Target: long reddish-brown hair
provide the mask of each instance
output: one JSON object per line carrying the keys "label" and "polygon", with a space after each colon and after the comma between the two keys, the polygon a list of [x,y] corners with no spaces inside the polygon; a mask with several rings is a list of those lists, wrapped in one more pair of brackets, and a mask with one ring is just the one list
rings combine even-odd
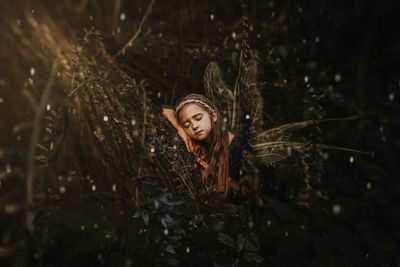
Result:
{"label": "long reddish-brown hair", "polygon": [[[207,165],[202,174],[202,180],[205,185],[209,185],[211,183],[216,183],[217,191],[222,192],[227,195],[229,187],[229,140],[227,131],[223,124],[219,110],[213,102],[204,96],[199,94],[189,94],[178,102],[179,110],[176,110],[178,116],[179,111],[187,104],[192,103],[197,105],[204,109],[209,114],[212,125],[212,127],[208,144],[204,142],[191,139],[192,145],[192,152],[196,157],[201,159],[207,163]],[[212,112],[214,111],[217,116],[217,121],[212,120]],[[183,101],[187,102],[185,105],[179,105]],[[192,102],[189,100],[195,100]]]}

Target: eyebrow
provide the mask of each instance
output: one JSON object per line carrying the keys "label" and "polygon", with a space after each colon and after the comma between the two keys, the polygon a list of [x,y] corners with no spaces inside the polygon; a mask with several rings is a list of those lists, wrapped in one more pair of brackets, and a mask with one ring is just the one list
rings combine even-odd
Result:
{"label": "eyebrow", "polygon": [[[190,118],[193,118],[199,115],[202,115],[202,113],[198,113],[194,115]],[[182,122],[182,124],[184,124],[190,120],[184,120],[186,121]]]}

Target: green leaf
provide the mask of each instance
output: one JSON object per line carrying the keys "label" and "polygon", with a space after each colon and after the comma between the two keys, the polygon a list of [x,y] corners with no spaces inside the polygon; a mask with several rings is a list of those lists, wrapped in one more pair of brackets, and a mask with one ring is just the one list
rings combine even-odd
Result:
{"label": "green leaf", "polygon": [[176,254],[176,252],[174,248],[173,248],[171,244],[165,243],[163,243],[162,246],[162,248],[166,251],[171,254]]}
{"label": "green leaf", "polygon": [[228,235],[224,233],[219,233],[218,238],[219,242],[229,247],[234,248],[235,246],[235,242],[233,238]]}
{"label": "green leaf", "polygon": [[246,252],[243,257],[244,257],[244,259],[250,263],[261,263],[265,261],[264,258],[263,258],[257,254],[256,253]]}

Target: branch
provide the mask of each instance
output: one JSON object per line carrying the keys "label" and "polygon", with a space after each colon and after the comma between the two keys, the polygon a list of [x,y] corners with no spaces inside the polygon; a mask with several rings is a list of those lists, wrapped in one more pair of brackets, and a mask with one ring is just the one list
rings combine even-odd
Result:
{"label": "branch", "polygon": [[151,1],[139,25],[138,29],[132,38],[126,43],[124,47],[115,54],[114,58],[115,58],[121,54],[125,54],[126,50],[128,47],[132,47],[134,42],[137,38],[141,32],[143,24],[149,16],[151,14],[152,8],[155,2],[155,0],[151,0]]}

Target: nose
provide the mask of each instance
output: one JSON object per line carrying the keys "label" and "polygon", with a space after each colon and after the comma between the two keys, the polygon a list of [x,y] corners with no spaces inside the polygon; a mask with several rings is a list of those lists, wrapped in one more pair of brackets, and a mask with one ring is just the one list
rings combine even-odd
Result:
{"label": "nose", "polygon": [[197,130],[198,126],[197,123],[193,123],[192,126],[192,128],[194,131]]}

